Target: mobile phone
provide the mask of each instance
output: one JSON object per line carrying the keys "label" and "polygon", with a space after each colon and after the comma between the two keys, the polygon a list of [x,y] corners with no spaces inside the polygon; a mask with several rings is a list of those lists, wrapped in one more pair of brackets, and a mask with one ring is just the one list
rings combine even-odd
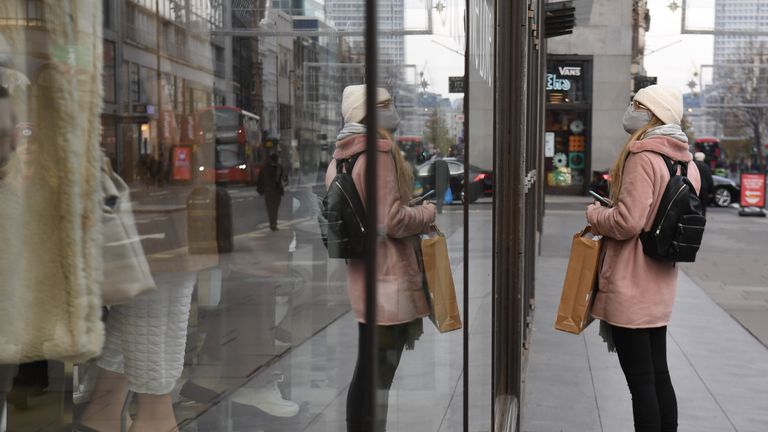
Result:
{"label": "mobile phone", "polygon": [[418,197],[414,198],[413,199],[409,201],[409,206],[413,206],[418,205],[424,201],[426,199],[434,195],[435,191],[434,189],[433,189]]}
{"label": "mobile phone", "polygon": [[610,199],[606,198],[599,194],[594,191],[590,190],[589,192],[592,197],[597,201],[601,203],[604,206],[609,207],[613,207],[613,203]]}

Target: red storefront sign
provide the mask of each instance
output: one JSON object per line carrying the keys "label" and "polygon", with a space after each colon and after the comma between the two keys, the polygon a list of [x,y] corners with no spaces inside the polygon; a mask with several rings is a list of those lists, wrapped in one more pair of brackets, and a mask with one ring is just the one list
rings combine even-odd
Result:
{"label": "red storefront sign", "polygon": [[191,165],[192,151],[191,147],[183,146],[177,146],[173,148],[172,158],[173,162],[173,180],[188,181],[192,179],[192,167]]}
{"label": "red storefront sign", "polygon": [[765,184],[766,178],[764,174],[752,173],[741,173],[741,192],[740,205],[743,207],[756,207],[761,208],[765,207],[766,201],[766,186]]}

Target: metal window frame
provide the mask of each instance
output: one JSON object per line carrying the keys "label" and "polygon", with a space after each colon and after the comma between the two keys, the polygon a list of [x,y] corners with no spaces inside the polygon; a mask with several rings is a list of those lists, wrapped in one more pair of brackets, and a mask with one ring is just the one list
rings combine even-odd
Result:
{"label": "metal window frame", "polygon": [[366,223],[367,233],[366,239],[367,253],[365,259],[365,317],[366,323],[363,344],[359,349],[363,352],[362,361],[367,364],[366,374],[363,378],[368,391],[365,396],[368,409],[375,425],[377,417],[378,374],[377,367],[377,353],[378,339],[376,309],[377,288],[376,283],[376,245],[378,240],[377,213],[378,209],[377,200],[377,161],[378,157],[376,149],[377,139],[377,115],[369,115],[375,112],[377,88],[378,59],[377,10],[377,0],[365,0],[365,70],[366,92],[366,116],[368,132],[366,136],[366,207],[367,219]]}

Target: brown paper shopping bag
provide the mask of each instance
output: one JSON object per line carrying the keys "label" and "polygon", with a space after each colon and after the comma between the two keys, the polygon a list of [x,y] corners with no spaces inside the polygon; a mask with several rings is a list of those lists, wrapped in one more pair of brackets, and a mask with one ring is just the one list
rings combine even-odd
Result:
{"label": "brown paper shopping bag", "polygon": [[442,333],[453,331],[462,328],[461,320],[449,258],[446,240],[442,232],[436,231],[421,238],[421,250],[425,275],[427,283],[429,299],[431,306],[431,313],[430,318],[438,330]]}
{"label": "brown paper shopping bag", "polygon": [[591,227],[587,226],[584,230],[574,235],[566,274],[555,324],[556,329],[575,334],[579,334],[592,322],[591,309],[594,297],[596,293],[602,242],[602,238],[591,233]]}

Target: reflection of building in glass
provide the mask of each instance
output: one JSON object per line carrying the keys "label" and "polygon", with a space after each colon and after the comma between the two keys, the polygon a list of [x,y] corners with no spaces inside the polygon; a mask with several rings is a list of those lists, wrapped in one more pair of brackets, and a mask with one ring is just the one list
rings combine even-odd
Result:
{"label": "reflection of building in glass", "polygon": [[704,110],[701,109],[701,105],[699,95],[691,93],[683,94],[683,100],[685,115],[689,123],[691,129],[696,137],[715,136],[718,130],[718,126],[714,117],[710,115]]}
{"label": "reflection of building in glass", "polygon": [[328,162],[334,146],[335,138],[342,126],[340,111],[342,90],[348,85],[363,83],[363,68],[361,64],[353,62],[348,39],[339,34],[333,34],[335,29],[319,18],[294,16],[294,30],[317,30],[331,32],[328,36],[296,38],[295,45],[297,63],[294,78],[296,89],[295,111],[298,130],[296,134],[301,156],[301,162],[304,169],[313,169]]}
{"label": "reflection of building in glass", "polygon": [[714,64],[743,63],[750,60],[751,55],[758,51],[761,44],[764,48],[768,42],[768,35],[730,34],[721,34],[717,32],[726,31],[740,31],[749,32],[753,31],[768,32],[768,4],[763,0],[715,0],[715,27],[713,59]]}
{"label": "reflection of building in glass", "polygon": [[[765,76],[768,69],[740,66],[746,64],[755,64],[768,65],[768,3],[760,0],[733,0],[729,1],[717,0],[715,4],[715,22],[712,79],[711,85],[702,89],[702,103],[709,106],[708,113],[716,127],[713,135],[724,140],[723,145],[733,156],[745,150],[748,157],[749,150],[736,149],[751,140],[755,130],[739,114],[730,107],[747,103],[757,103],[768,104],[766,97],[759,86],[752,86],[751,82],[759,83],[768,80]],[[748,109],[740,114],[747,114]]]}
{"label": "reflection of building in glass", "polygon": [[[104,86],[105,90],[102,123],[102,144],[115,162],[119,172],[130,181],[147,175],[147,171],[156,170],[155,176],[167,175],[167,162],[173,145],[191,145],[194,126],[193,113],[212,105],[231,105],[252,110],[252,73],[254,66],[251,41],[243,38],[228,39],[210,34],[227,26],[230,19],[236,27],[246,18],[234,10],[228,18],[224,3],[202,0],[105,0],[104,5]],[[157,161],[157,168],[146,167],[148,158]],[[158,75],[158,61],[161,71]]]}
{"label": "reflection of building in glass", "polygon": [[[401,69],[405,62],[405,37],[401,35],[380,35],[378,41],[379,51],[380,79],[382,85],[394,90],[393,94],[400,94],[396,89],[401,77]],[[363,0],[326,0],[327,19],[338,29],[343,31],[364,30],[365,26],[365,4]],[[379,0],[378,5],[378,19],[379,31],[403,30],[405,21],[404,8],[404,0]],[[363,37],[351,37],[349,39],[354,53],[362,63],[364,52]]]}
{"label": "reflection of building in glass", "polygon": [[[289,143],[292,136],[291,113],[286,107],[291,107],[293,98],[293,90],[290,80],[294,70],[293,59],[293,38],[289,36],[279,37],[261,37],[259,45],[259,56],[263,73],[262,87],[263,101],[263,113],[262,126],[271,137],[287,139]],[[262,22],[262,28],[266,30],[289,31],[293,29],[293,22],[291,16],[281,11],[271,10]]]}
{"label": "reflection of building in glass", "polygon": [[293,16],[304,16],[317,18],[321,19],[325,19],[325,0],[271,0],[271,8],[281,10]]}

